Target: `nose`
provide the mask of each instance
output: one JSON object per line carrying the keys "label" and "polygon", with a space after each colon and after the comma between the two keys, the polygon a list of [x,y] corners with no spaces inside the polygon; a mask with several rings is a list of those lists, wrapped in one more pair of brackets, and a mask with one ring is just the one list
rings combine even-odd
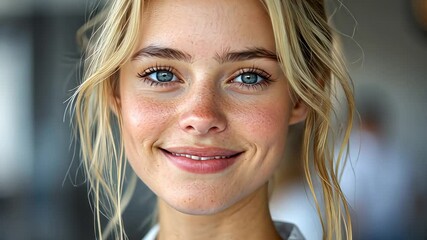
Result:
{"label": "nose", "polygon": [[225,130],[227,125],[227,121],[223,107],[223,101],[215,91],[206,87],[202,87],[199,89],[188,93],[188,97],[183,101],[181,110],[182,110],[179,120],[179,125],[182,130],[193,135],[205,135],[215,133],[219,133]]}

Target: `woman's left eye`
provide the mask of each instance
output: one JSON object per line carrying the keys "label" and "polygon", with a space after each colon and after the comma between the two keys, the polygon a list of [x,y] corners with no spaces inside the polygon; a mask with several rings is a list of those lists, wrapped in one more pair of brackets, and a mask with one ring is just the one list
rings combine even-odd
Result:
{"label": "woman's left eye", "polygon": [[236,82],[251,85],[257,84],[264,80],[265,80],[265,78],[256,73],[250,72],[246,72],[237,76],[234,80],[234,82]]}
{"label": "woman's left eye", "polygon": [[271,75],[267,72],[261,69],[255,68],[256,67],[253,68],[240,70],[240,71],[237,76],[236,76],[232,79],[231,83],[236,83],[239,88],[243,88],[245,90],[249,90],[253,91],[262,90],[266,87],[272,82]]}

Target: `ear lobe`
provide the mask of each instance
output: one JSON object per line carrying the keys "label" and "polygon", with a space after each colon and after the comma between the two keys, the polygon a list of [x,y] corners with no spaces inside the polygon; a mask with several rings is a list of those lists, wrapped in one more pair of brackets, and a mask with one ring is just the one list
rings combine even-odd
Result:
{"label": "ear lobe", "polygon": [[302,102],[302,101],[298,99],[294,104],[292,109],[291,111],[291,115],[289,120],[289,124],[292,125],[300,122],[306,119],[308,109],[307,108],[306,104]]}

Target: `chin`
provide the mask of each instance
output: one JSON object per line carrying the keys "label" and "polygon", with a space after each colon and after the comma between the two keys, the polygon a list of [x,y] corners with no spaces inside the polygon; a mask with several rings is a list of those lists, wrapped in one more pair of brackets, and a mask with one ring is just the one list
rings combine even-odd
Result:
{"label": "chin", "polygon": [[234,201],[223,199],[218,199],[217,195],[214,200],[208,196],[202,194],[198,194],[195,198],[190,195],[183,196],[179,198],[175,198],[171,200],[165,200],[165,203],[176,210],[184,214],[193,215],[214,215],[223,211],[233,205],[236,202]]}

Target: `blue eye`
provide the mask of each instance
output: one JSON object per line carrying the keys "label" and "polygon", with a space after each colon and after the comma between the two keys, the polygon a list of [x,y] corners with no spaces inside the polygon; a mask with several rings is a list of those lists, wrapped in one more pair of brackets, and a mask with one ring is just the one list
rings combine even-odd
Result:
{"label": "blue eye", "polygon": [[274,80],[271,79],[271,74],[270,74],[262,69],[254,67],[250,68],[248,68],[240,69],[238,73],[235,75],[231,81],[231,83],[235,83],[235,86],[239,89],[241,89],[245,91],[259,91],[264,89],[270,85]]}
{"label": "blue eye", "polygon": [[257,84],[265,79],[258,74],[257,73],[249,72],[245,72],[247,73],[243,73],[236,77],[234,81],[237,82],[250,85],[255,84]]}
{"label": "blue eye", "polygon": [[156,70],[158,71],[154,71],[149,74],[147,74],[147,78],[148,77],[154,81],[161,82],[169,82],[176,81],[177,79],[177,78],[171,71],[167,70]]}

